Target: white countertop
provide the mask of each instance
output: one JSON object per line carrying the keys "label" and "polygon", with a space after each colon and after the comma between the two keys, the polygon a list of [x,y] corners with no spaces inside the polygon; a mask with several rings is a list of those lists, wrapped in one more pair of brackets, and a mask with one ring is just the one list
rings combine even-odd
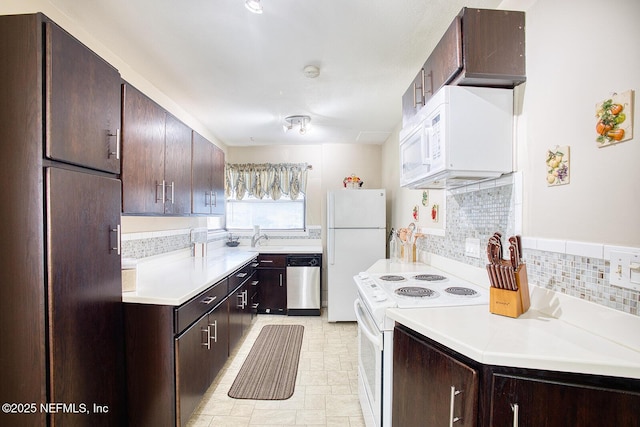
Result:
{"label": "white countertop", "polygon": [[152,260],[139,262],[137,266],[137,282],[135,291],[123,292],[123,302],[130,303],[169,305],[177,306],[184,303],[256,257],[260,253],[322,253],[322,246],[315,246],[294,245],[290,246],[260,246],[256,248],[241,246],[234,248],[220,248],[209,252],[207,257],[192,257],[187,255],[169,256],[162,256]]}
{"label": "white countertop", "polygon": [[[559,295],[549,298],[550,291],[532,286],[532,308],[518,318],[511,318],[489,313],[489,305],[437,308],[387,309],[387,317],[482,364],[604,375],[640,379],[640,350],[637,345],[640,326],[640,318],[575,298]],[[394,264],[381,260],[366,271],[375,273],[411,271],[418,271],[423,264]]]}

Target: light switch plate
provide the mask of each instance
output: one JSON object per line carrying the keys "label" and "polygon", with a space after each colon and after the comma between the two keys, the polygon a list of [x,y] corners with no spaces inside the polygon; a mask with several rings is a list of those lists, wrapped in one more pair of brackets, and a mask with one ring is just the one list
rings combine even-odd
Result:
{"label": "light switch plate", "polygon": [[471,257],[476,258],[480,258],[480,240],[477,238],[466,238],[465,243],[465,255]]}
{"label": "light switch plate", "polygon": [[640,253],[620,252],[611,251],[610,256],[610,284],[619,287],[640,291]]}

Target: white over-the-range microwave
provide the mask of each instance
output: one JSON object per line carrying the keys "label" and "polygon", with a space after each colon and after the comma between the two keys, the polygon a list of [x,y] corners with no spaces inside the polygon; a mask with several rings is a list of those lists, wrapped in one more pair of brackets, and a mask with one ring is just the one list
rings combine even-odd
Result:
{"label": "white over-the-range microwave", "polygon": [[513,89],[460,86],[444,86],[429,99],[426,104],[400,132],[400,183],[402,187],[419,189],[440,188],[452,188],[494,178],[513,171],[513,119]]}

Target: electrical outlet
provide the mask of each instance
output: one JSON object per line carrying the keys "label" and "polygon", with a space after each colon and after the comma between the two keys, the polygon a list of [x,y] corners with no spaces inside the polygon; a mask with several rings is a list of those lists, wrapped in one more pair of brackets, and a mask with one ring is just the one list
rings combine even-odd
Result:
{"label": "electrical outlet", "polygon": [[640,253],[618,252],[612,251],[610,255],[610,284],[615,286],[640,291]]}
{"label": "electrical outlet", "polygon": [[465,243],[465,255],[471,257],[480,259],[480,240],[477,238],[466,238]]}

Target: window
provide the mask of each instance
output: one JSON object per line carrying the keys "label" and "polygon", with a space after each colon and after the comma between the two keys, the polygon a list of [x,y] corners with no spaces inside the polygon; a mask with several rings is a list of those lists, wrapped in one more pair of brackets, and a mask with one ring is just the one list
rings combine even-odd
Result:
{"label": "window", "polygon": [[300,194],[296,200],[292,200],[287,196],[283,196],[278,200],[273,200],[269,198],[260,199],[249,196],[241,200],[237,200],[232,198],[227,199],[226,206],[226,225],[227,229],[252,229],[254,225],[259,225],[262,230],[301,230],[305,229],[305,216],[306,204],[304,195]]}
{"label": "window", "polygon": [[226,208],[226,228],[232,230],[249,230],[256,226],[268,230],[306,230],[305,220],[306,203],[305,198],[307,175],[312,166],[305,163],[251,164],[233,164],[227,163],[225,169],[225,191],[227,195]]}

